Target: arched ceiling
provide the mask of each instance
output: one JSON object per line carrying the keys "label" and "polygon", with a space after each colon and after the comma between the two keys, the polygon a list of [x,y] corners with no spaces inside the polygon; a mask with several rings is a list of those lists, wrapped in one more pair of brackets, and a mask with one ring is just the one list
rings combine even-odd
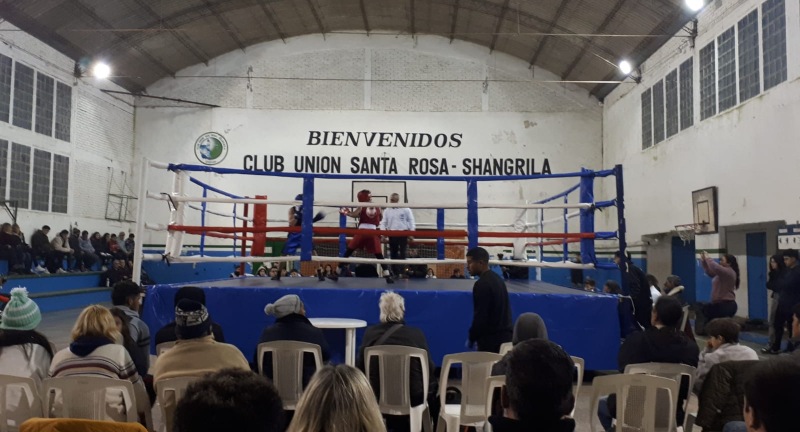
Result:
{"label": "arched ceiling", "polygon": [[644,60],[693,17],[683,6],[683,0],[23,0],[0,0],[0,17],[75,59],[104,59],[113,65],[116,82],[132,92],[141,92],[157,80],[174,75],[183,68],[208,61],[216,56],[266,41],[281,40],[300,35],[346,32],[393,33],[411,35],[433,34],[474,43],[511,55],[556,74],[564,80],[576,81],[602,100],[616,85],[596,82],[619,80],[624,77],[614,65],[622,58],[630,58],[635,65]]}

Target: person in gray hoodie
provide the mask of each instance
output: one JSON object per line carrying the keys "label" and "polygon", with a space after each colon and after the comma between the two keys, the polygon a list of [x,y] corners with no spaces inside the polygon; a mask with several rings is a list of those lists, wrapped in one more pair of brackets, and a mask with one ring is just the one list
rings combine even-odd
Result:
{"label": "person in gray hoodie", "polygon": [[739,344],[739,339],[740,327],[732,318],[721,318],[714,320],[707,325],[706,329],[709,337],[706,346],[700,354],[698,366],[696,372],[694,388],[695,392],[699,394],[701,390],[706,376],[714,365],[727,361],[758,360],[758,355],[754,350],[746,346]]}

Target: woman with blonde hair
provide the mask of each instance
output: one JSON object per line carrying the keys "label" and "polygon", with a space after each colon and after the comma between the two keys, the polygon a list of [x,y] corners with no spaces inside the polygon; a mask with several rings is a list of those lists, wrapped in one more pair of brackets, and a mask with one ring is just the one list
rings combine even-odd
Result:
{"label": "woman with blonde hair", "polygon": [[298,404],[292,421],[287,432],[387,432],[373,392],[364,374],[356,368],[345,365],[336,366],[325,366],[316,373],[305,390]]}
{"label": "woman with blonde hair", "polygon": [[[105,377],[113,379],[130,380],[134,386],[137,409],[143,421],[142,413],[149,409],[149,399],[142,381],[130,356],[124,346],[115,343],[119,338],[119,333],[113,316],[109,309],[99,305],[92,305],[85,308],[80,314],[71,332],[72,343],[68,347],[56,353],[51,364],[49,375],[53,377],[84,376]],[[106,399],[109,406],[108,412],[115,421],[126,421],[124,403],[120,394],[113,397],[109,394]]]}

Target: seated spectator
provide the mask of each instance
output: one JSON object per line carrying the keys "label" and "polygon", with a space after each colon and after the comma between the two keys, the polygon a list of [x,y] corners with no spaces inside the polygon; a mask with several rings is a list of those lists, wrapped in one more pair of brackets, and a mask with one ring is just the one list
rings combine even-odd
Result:
{"label": "seated spectator", "polygon": [[264,266],[260,266],[257,271],[256,276],[259,277],[267,277],[267,268]]}
{"label": "seated spectator", "polygon": [[293,420],[286,432],[387,432],[377,403],[369,383],[362,372],[350,366],[344,365],[324,367],[315,374],[298,403]]}
{"label": "seated spectator", "polygon": [[68,238],[69,247],[73,250],[74,260],[74,266],[73,270],[87,271],[96,261],[94,253],[85,253],[81,247],[80,236],[81,234],[79,229],[74,228]]}
{"label": "seated spectator", "polygon": [[618,313],[620,328],[620,336],[623,340],[631,334],[642,330],[635,318],[635,307],[631,297],[623,295],[622,291],[618,283],[613,280],[609,280],[604,284],[603,292],[607,294],[612,294],[618,296]]}
{"label": "seated spectator", "polygon": [[78,245],[83,255],[84,255],[83,259],[84,269],[91,269],[100,259],[95,250],[89,237],[88,231],[83,230],[78,240]]}
{"label": "seated spectator", "polygon": [[174,347],[160,355],[156,360],[153,371],[153,379],[154,385],[163,379],[188,376],[200,376],[226,368],[236,368],[249,371],[250,367],[247,361],[240,351],[235,346],[215,341],[211,332],[211,322],[207,309],[199,302],[188,299],[181,299],[175,309],[177,341]]}
{"label": "seated spectator", "polygon": [[110,234],[110,237],[108,238],[107,247],[109,252],[115,259],[119,259],[123,260],[127,258],[126,254],[122,253],[120,249],[116,234]]}
{"label": "seated spectator", "polygon": [[575,403],[572,391],[574,371],[574,363],[568,354],[557,344],[541,339],[535,339],[518,343],[507,357],[506,385],[501,389],[501,401],[504,411],[502,416],[494,415],[488,418],[494,432],[532,431],[565,432],[572,432],[577,424],[569,416]]}
{"label": "seated spectator", "polygon": [[[183,299],[187,299],[194,300],[206,307],[206,300],[205,291],[198,287],[192,286],[186,286],[177,290],[174,297],[174,307],[177,307],[178,303]],[[173,319],[173,321],[161,328],[155,335],[155,345],[167,342],[173,342],[177,340],[176,331],[176,323]],[[224,332],[221,326],[212,320],[211,323],[211,328],[214,339],[219,342],[225,342]]]}
{"label": "seated spectator", "polygon": [[[515,322],[512,337],[512,346],[516,346],[518,343],[533,339],[537,339],[548,340],[548,335],[546,326],[542,318],[536,313],[527,312],[520,315]],[[492,375],[497,376],[504,375],[507,369],[507,364],[508,354],[503,359],[496,363],[492,368]]]}
{"label": "seated spectator", "polygon": [[34,260],[42,258],[41,259],[45,260],[45,266],[49,268],[48,263],[51,258],[52,249],[48,235],[50,228],[48,225],[44,225],[31,236],[31,247]]}
{"label": "seated spectator", "polygon": [[437,278],[433,269],[432,268],[428,268],[427,270],[426,277],[428,279],[435,279]]}
{"label": "seated spectator", "polygon": [[12,232],[11,224],[7,223],[3,223],[0,227],[0,259],[6,259],[8,262],[9,273],[24,274],[31,274],[32,261],[32,257],[28,250],[28,247],[22,242],[21,238]]}
{"label": "seated spectator", "polygon": [[20,224],[14,223],[12,225],[12,232],[16,235],[21,239],[22,243],[26,243],[25,235],[24,234],[21,230],[21,229],[19,225]]}
{"label": "seated spectator", "polygon": [[130,233],[124,243],[126,249],[131,257],[133,256],[135,245],[135,237],[134,233]]}
{"label": "seated spectator", "polygon": [[94,232],[90,239],[92,246],[95,252],[100,258],[102,261],[102,265],[105,266],[109,265],[113,259],[112,255],[108,251],[108,241],[103,238],[99,232]]}
{"label": "seated spectator", "polygon": [[706,346],[700,354],[694,388],[695,392],[700,393],[705,377],[713,366],[720,363],[728,361],[758,360],[758,355],[754,350],[746,346],[739,344],[739,339],[740,327],[732,318],[720,318],[714,320],[707,325],[706,330],[708,334],[708,338]]}
{"label": "seated spectator", "polygon": [[[285,295],[273,303],[267,305],[264,310],[266,315],[276,317],[275,323],[265,328],[260,336],[259,343],[288,340],[320,345],[322,361],[326,363],[330,360],[330,349],[321,329],[314,327],[306,316],[306,311],[303,303],[297,295]],[[303,379],[303,385],[306,386],[315,372],[315,366],[312,354],[308,354],[304,356]],[[273,375],[271,354],[268,353],[263,360],[262,367],[265,375],[272,380]],[[256,358],[256,364],[260,360]]]}
{"label": "seated spectator", "polygon": [[130,318],[121,309],[114,307],[109,309],[113,316],[119,334],[118,338],[115,342],[125,347],[129,354],[136,351],[136,344],[130,333]]}
{"label": "seated spectator", "polygon": [[753,366],[752,371],[745,384],[744,401],[744,418],[748,431],[761,432],[788,432],[798,430],[797,409],[800,405],[800,364],[787,358],[760,362]]}
{"label": "seated spectator", "polygon": [[284,432],[283,410],[282,403],[277,391],[269,381],[251,372],[238,369],[225,369],[210,374],[188,386],[184,395],[179,401],[175,410],[173,432],[208,432],[231,431],[264,432]]}
{"label": "seated spectator", "polygon": [[[298,271],[298,270],[293,268],[289,273],[289,277],[302,277],[302,276]],[[338,278],[338,275],[335,274],[335,272],[330,274],[334,277]]]}
{"label": "seated spectator", "polygon": [[277,268],[273,267],[274,268],[270,268],[268,275],[272,280],[279,280],[279,271]]}
{"label": "seated spectator", "polygon": [[128,279],[127,272],[125,268],[125,264],[123,260],[116,260],[116,259],[112,261],[112,266],[101,274],[101,286],[111,287],[115,285]]}
{"label": "seated spectator", "polygon": [[671,275],[667,277],[667,278],[664,284],[663,295],[674,297],[678,299],[684,305],[682,294],[685,289],[679,276]]}
{"label": "seated spectator", "polygon": [[[72,342],[69,347],[56,353],[50,368],[49,376],[54,377],[81,376],[98,376],[131,381],[134,387],[137,409],[140,415],[140,421],[144,421],[143,413],[150,408],[149,400],[143,383],[130,356],[123,346],[114,343],[118,338],[116,326],[112,315],[108,309],[99,305],[92,305],[84,309],[79,316],[72,330]],[[105,411],[112,421],[126,421],[124,405],[121,395],[109,393],[105,398],[110,407]],[[55,405],[61,405],[58,400]]]}
{"label": "seated spectator", "polygon": [[662,294],[660,289],[658,285],[658,281],[654,275],[649,274],[645,275],[650,287],[650,291],[651,299],[654,304]]}
{"label": "seated spectator", "polygon": [[459,268],[455,268],[450,278],[453,279],[464,279],[464,276],[461,269]]}
{"label": "seated spectator", "polygon": [[[380,323],[369,327],[365,331],[357,356],[356,365],[360,370],[365,371],[365,349],[372,346],[389,345],[397,345],[423,349],[428,353],[427,364],[421,365],[417,359],[412,359],[410,374],[410,398],[412,407],[423,404],[427,398],[433,419],[438,415],[439,407],[439,400],[437,396],[437,381],[435,371],[435,365],[432,360],[425,335],[419,328],[406,325],[404,320],[405,308],[403,297],[396,293],[388,291],[382,294],[379,301]],[[371,374],[369,378],[376,395],[379,394],[380,388],[377,359],[373,359],[371,366]],[[387,422],[387,428],[401,430],[405,424],[404,430],[408,430],[407,418],[396,418],[388,417]],[[422,367],[428,367],[429,386],[427,395],[423,394]]]}
{"label": "seated spectator", "polygon": [[705,431],[729,431],[724,427],[731,422],[740,422],[743,426],[743,410],[744,404],[743,400],[745,379],[752,367],[757,364],[758,360],[746,361],[730,361],[719,363],[711,368],[706,376],[698,398],[698,410],[695,421],[695,427],[700,426]]}
{"label": "seated spectator", "polygon": [[[11,289],[11,297],[4,310],[0,327],[0,370],[4,375],[8,375],[33,379],[39,391],[43,380],[47,377],[53,355],[52,348],[47,338],[35,330],[41,321],[41,315],[37,304],[29,298],[26,288],[19,287]],[[15,396],[6,399],[6,407],[17,408],[21,392],[17,392]]]}
{"label": "seated spectator", "polygon": [[126,247],[126,242],[125,238],[126,236],[125,232],[120,232],[116,238],[118,249],[118,257],[122,259],[128,260],[131,256],[131,252]]}
{"label": "seated spectator", "polygon": [[138,372],[143,378],[147,377],[150,364],[149,359],[150,332],[148,326],[139,316],[139,311],[141,307],[143,295],[143,290],[135,283],[131,281],[123,281],[114,284],[111,295],[111,298],[113,306],[123,311],[129,319],[129,324],[131,337],[135,343],[135,350],[131,351],[130,355],[134,362]]}
{"label": "seated spectator", "polygon": [[590,277],[587,277],[584,282],[584,290],[588,292],[597,292],[596,283],[596,281]]}
{"label": "seated spectator", "polygon": [[[630,364],[654,362],[683,364],[697,367],[699,358],[699,347],[678,329],[681,321],[683,311],[680,303],[677,299],[667,296],[661,296],[657,302],[651,313],[651,327],[641,332],[635,332],[626,338],[619,350],[618,359],[619,372],[624,372],[625,367]],[[612,420],[616,410],[616,395],[611,395],[607,398],[601,399],[598,411],[598,416],[605,430],[609,430],[612,426]],[[690,390],[687,382],[683,382],[681,386],[679,401],[685,400]],[[683,424],[684,413],[680,402],[677,414],[677,424]]]}
{"label": "seated spectator", "polygon": [[55,260],[52,264],[55,268],[48,267],[48,270],[52,273],[66,273],[66,269],[62,268],[63,262],[65,259],[67,262],[67,269],[73,269],[75,262],[74,250],[70,248],[68,239],[69,235],[69,230],[62,230],[50,243],[53,252],[51,254]]}

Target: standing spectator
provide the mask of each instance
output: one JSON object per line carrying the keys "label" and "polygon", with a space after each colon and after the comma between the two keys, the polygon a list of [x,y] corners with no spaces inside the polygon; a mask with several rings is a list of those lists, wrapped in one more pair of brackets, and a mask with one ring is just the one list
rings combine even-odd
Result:
{"label": "standing spectator", "polygon": [[[578,289],[582,289],[584,285],[584,274],[583,269],[578,268],[570,270],[571,280],[574,288]],[[573,262],[577,264],[583,264],[579,253],[577,253],[574,258]]]}
{"label": "standing spectator", "polygon": [[[11,290],[11,298],[4,310],[2,322],[0,322],[0,368],[3,374],[33,379],[36,385],[34,391],[41,390],[42,380],[47,377],[53,355],[52,348],[47,338],[35,330],[41,321],[41,314],[35,302],[28,298],[28,294],[25,288],[18,287]],[[20,392],[16,397],[22,397]],[[11,403],[14,407],[19,406]]]}
{"label": "standing spectator", "polygon": [[769,266],[770,270],[768,276],[767,287],[768,291],[771,291],[771,300],[769,306],[769,312],[768,316],[769,326],[769,342],[766,348],[761,351],[767,351],[771,348],[775,341],[775,337],[774,324],[780,296],[779,290],[780,286],[780,282],[786,271],[786,267],[782,256],[774,255],[770,259]]}
{"label": "standing spectator", "polygon": [[650,294],[649,285],[644,272],[634,264],[629,254],[624,260],[620,251],[616,251],[614,257],[614,262],[622,271],[623,277],[627,283],[628,293],[623,288],[623,294],[631,297],[634,303],[636,320],[640,326],[646,329],[651,326],[651,321],[650,316],[653,304]]}
{"label": "standing spectator", "polygon": [[[735,290],[738,289],[740,282],[738,262],[734,256],[729,254],[723,255],[718,263],[709,256],[704,250],[701,254],[700,263],[707,275],[712,278],[712,283],[711,302],[702,305],[701,310],[706,322],[719,318],[731,317],[736,314],[738,307],[736,301]],[[702,334],[699,330],[697,334]]]}
{"label": "standing spectator", "polygon": [[[34,261],[35,260],[41,259],[45,261],[45,269],[49,272],[55,272],[60,265],[57,261],[53,252],[48,235],[50,228],[48,225],[44,225],[41,229],[36,231],[31,238],[31,247]],[[52,267],[53,271],[49,271]]]}
{"label": "standing spectator", "polygon": [[[178,289],[174,296],[174,306],[175,308],[182,299],[189,299],[195,301],[206,307],[206,300],[205,291],[198,287],[192,286],[185,286]],[[176,321],[173,321],[156,332],[155,339],[155,345],[167,342],[173,342],[177,340],[176,329]],[[221,326],[212,320],[211,325],[212,334],[217,342],[225,342],[224,332]],[[266,268],[262,266],[261,268]]]}
{"label": "standing spectator", "polygon": [[146,378],[150,364],[149,359],[150,332],[146,323],[140,319],[139,313],[143,296],[143,292],[137,284],[131,281],[123,281],[114,284],[111,295],[111,298],[113,306],[123,311],[130,319],[129,323],[131,336],[136,343],[136,349],[130,354],[133,360],[139,373],[142,377]]}
{"label": "standing spectator", "polygon": [[661,290],[659,287],[658,281],[655,276],[651,274],[647,274],[646,277],[649,285],[651,298],[653,303],[654,304],[662,294]]}
{"label": "standing spectator", "polygon": [[269,381],[251,372],[238,369],[225,369],[210,374],[188,386],[184,395],[179,401],[175,410],[173,432],[208,432],[231,431],[264,432],[284,432],[284,414],[281,400],[277,391]]}
{"label": "standing spectator", "polygon": [[99,261],[99,258],[95,251],[91,241],[90,240],[88,235],[88,231],[83,230],[81,234],[79,241],[79,246],[82,253],[84,257],[84,267],[90,269],[93,265]]}
{"label": "standing spectator", "polygon": [[58,267],[54,269],[48,268],[51,273],[57,272],[58,273],[66,273],[66,270],[62,268],[63,262],[65,259],[67,262],[67,269],[73,269],[75,262],[74,250],[70,248],[68,239],[69,235],[69,230],[63,230],[50,243],[53,251],[53,255],[55,256]]}
{"label": "standing spectator", "polygon": [[9,273],[27,274],[31,274],[32,259],[31,254],[27,252],[27,248],[19,237],[12,232],[11,224],[7,223],[3,223],[0,227],[0,258],[4,258],[8,260]]}
{"label": "standing spectator", "polygon": [[719,318],[709,323],[706,329],[709,337],[706,346],[700,354],[694,387],[695,392],[699,394],[701,390],[706,376],[714,365],[724,362],[731,361],[758,360],[758,355],[754,350],[746,346],[739,344],[739,339],[740,327],[732,318]]}
{"label": "standing spectator", "polygon": [[472,347],[476,345],[478,350],[499,353],[500,345],[512,340],[512,327],[511,312],[507,290],[504,280],[488,267],[489,255],[487,251],[479,246],[467,252],[467,265],[471,276],[479,276],[473,287],[473,320],[469,331],[468,346]]}
{"label": "standing spectator", "polygon": [[[780,279],[778,290],[780,292],[774,325],[775,338],[771,348],[767,353],[776,354],[780,352],[785,325],[791,332],[792,309],[796,304],[800,303],[800,266],[798,262],[798,251],[794,249],[788,249],[783,252],[784,263],[787,268],[785,275]],[[793,336],[798,336],[790,333],[789,338]]]}
{"label": "standing spectator", "polygon": [[[379,230],[398,231],[415,231],[415,220],[411,209],[407,207],[392,207],[384,210],[382,219],[379,226]],[[406,260],[408,242],[413,241],[413,237],[407,236],[395,236],[389,235],[390,259]],[[392,267],[395,275],[402,274],[403,265],[394,264]],[[394,193],[390,195],[390,202],[396,205],[399,201],[399,194]]]}
{"label": "standing spectator", "polygon": [[793,336],[790,340],[795,348],[791,355],[800,362],[800,349],[797,349],[798,344],[800,344],[800,304],[796,304],[792,310],[792,326],[791,328]]}
{"label": "standing spectator", "polygon": [[618,316],[620,327],[620,338],[623,339],[627,338],[633,332],[641,331],[642,329],[635,318],[635,307],[632,299],[628,296],[624,295],[618,283],[613,280],[608,280],[605,284],[603,290],[604,293],[618,296]]}

